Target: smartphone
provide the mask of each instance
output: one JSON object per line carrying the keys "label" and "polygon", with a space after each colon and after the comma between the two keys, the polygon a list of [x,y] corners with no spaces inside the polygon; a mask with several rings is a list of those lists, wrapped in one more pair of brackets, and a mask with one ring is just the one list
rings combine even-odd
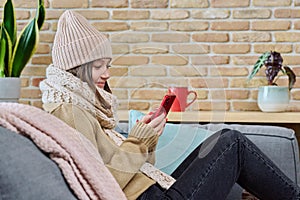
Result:
{"label": "smartphone", "polygon": [[157,111],[152,114],[151,118],[152,119],[147,122],[148,123],[152,120],[160,115],[160,114],[165,113],[166,117],[167,115],[168,114],[171,107],[176,97],[177,96],[172,94],[168,94],[166,95],[165,95]]}

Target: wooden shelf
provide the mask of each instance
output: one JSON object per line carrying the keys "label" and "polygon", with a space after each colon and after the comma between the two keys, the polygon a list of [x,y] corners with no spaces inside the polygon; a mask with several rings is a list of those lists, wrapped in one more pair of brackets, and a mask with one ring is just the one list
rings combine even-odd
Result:
{"label": "wooden shelf", "polygon": [[[168,121],[171,122],[215,122],[246,123],[290,123],[295,124],[300,123],[300,112],[289,112],[275,113],[253,112],[229,112],[223,111],[225,112],[217,111],[213,112],[205,111],[193,112],[195,111],[189,111],[185,112],[170,112],[168,116]],[[118,113],[120,121],[128,121],[128,111],[119,111]],[[145,114],[149,111],[144,111]]]}

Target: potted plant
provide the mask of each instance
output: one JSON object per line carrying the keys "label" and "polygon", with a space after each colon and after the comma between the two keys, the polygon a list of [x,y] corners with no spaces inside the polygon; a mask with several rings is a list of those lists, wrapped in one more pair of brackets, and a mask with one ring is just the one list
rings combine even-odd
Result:
{"label": "potted plant", "polygon": [[[265,72],[266,77],[269,85],[259,87],[258,94],[258,105],[261,110],[265,112],[281,112],[285,110],[289,102],[290,96],[290,91],[293,87],[296,81],[296,75],[289,66],[282,66],[283,60],[281,54],[275,51],[269,51],[271,52],[266,52],[261,55],[255,64],[251,73],[248,78],[249,80],[253,78],[256,74],[263,66],[266,67]],[[279,71],[283,74],[288,76],[288,87],[282,86],[277,86],[276,82],[279,76]]]}
{"label": "potted plant", "polygon": [[[34,53],[35,53],[39,38],[39,31],[44,23],[45,15],[45,9],[43,0],[38,0],[38,5],[35,17],[25,26],[17,38],[17,33],[15,13],[13,4],[12,0],[7,0],[4,5],[3,12],[3,16],[0,31],[0,97],[0,101],[17,101],[19,97],[20,89],[20,76],[22,71]],[[10,95],[16,96],[11,98]]]}

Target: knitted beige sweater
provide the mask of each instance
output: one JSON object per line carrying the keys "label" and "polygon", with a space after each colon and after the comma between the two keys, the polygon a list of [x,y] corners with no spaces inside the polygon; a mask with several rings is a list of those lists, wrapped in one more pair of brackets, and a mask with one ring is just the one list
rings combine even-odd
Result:
{"label": "knitted beige sweater", "polygon": [[90,89],[86,82],[83,82],[75,76],[52,65],[47,68],[46,79],[40,83],[40,87],[42,94],[43,108],[48,112],[54,115],[65,122],[70,126],[76,129],[92,142],[98,150],[104,162],[119,184],[125,193],[128,199],[135,199],[151,185],[157,182],[162,187],[167,189],[175,182],[174,178],[166,174],[153,166],[155,156],[154,152],[157,144],[158,136],[152,127],[143,123],[137,123],[130,133],[128,138],[126,138],[114,130],[117,120],[115,113],[117,104],[116,99],[113,95],[101,89],[98,90],[100,94],[112,107],[111,109],[104,108],[96,99],[95,93]]}

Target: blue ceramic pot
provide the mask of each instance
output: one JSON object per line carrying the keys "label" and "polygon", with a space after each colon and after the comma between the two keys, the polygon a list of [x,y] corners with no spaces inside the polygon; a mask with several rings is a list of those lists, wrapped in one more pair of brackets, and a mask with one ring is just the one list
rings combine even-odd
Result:
{"label": "blue ceramic pot", "polygon": [[259,86],[258,96],[258,100],[257,98],[259,108],[264,112],[284,112],[289,104],[290,96],[289,88],[288,87],[276,86],[261,86],[260,88]]}

